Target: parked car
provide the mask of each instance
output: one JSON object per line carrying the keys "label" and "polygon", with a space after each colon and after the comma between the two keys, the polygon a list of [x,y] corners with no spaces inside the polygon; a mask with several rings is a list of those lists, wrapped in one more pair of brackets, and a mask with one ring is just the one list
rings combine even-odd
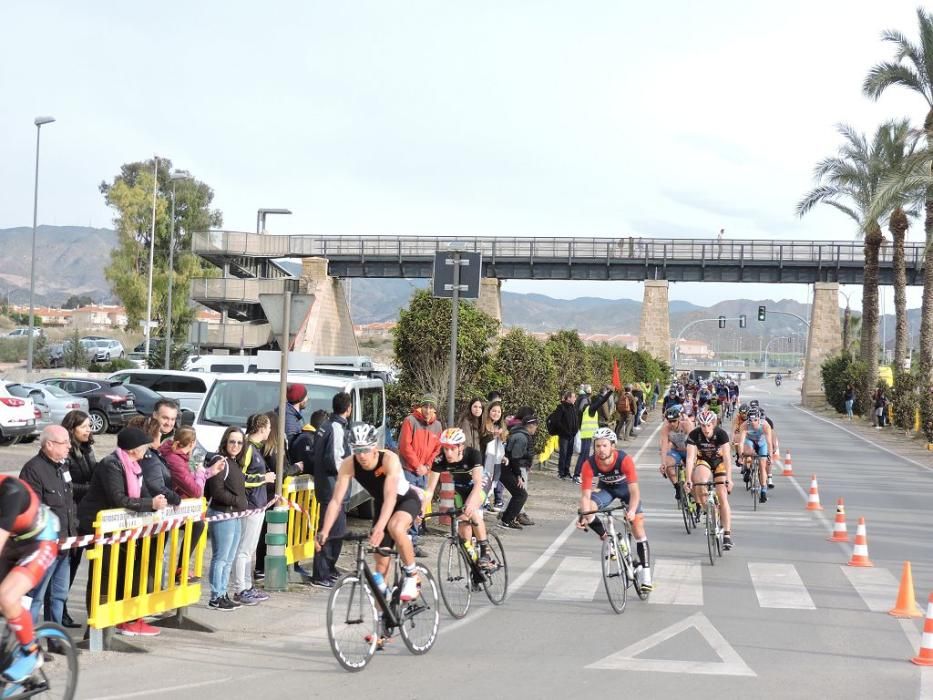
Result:
{"label": "parked car", "polygon": [[[96,339],[90,338],[82,338],[78,341],[85,354],[88,362],[94,362],[97,354]],[[71,352],[72,340],[65,340],[62,344],[62,356]]]}
{"label": "parked car", "polygon": [[[16,338],[18,337],[27,338],[30,334],[30,329],[25,327],[19,327],[7,333],[6,337]],[[32,336],[38,336],[42,335],[42,330],[37,327],[32,327]]]}
{"label": "parked car", "polygon": [[144,352],[134,352],[127,353],[126,359],[134,365],[138,369],[146,369],[148,365],[148,358]]}
{"label": "parked car", "polygon": [[[155,410],[155,404],[160,400],[167,397],[157,393],[146,387],[130,383],[124,383],[123,385],[135,398],[137,413],[148,416],[153,414]],[[178,425],[192,425],[194,420],[194,413],[186,408],[180,408],[179,412],[178,421]]]}
{"label": "parked car", "polygon": [[189,372],[174,370],[146,369],[138,370],[121,370],[113,373],[108,378],[115,381],[143,386],[160,395],[175,400],[182,409],[186,409],[195,413],[199,409],[204,397],[214,380],[212,375],[199,372]]}
{"label": "parked car", "polygon": [[35,430],[36,422],[33,403],[29,398],[24,399],[14,396],[7,390],[6,383],[0,382],[0,446],[14,444],[22,437],[31,435]]}
{"label": "parked car", "polygon": [[43,404],[49,408],[52,422],[59,425],[66,414],[73,410],[80,410],[88,413],[89,407],[87,398],[74,396],[55,386],[32,383],[11,383],[6,386],[11,394],[20,398],[31,398],[35,404]]}
{"label": "parked car", "polygon": [[40,380],[40,384],[57,387],[70,394],[85,398],[88,402],[91,427],[94,434],[104,433],[111,429],[118,429],[126,425],[129,419],[137,415],[134,396],[124,388],[120,382],[82,378],[54,377]]}
{"label": "parked car", "polygon": [[96,353],[92,361],[101,363],[105,362],[109,362],[117,358],[124,358],[126,354],[122,343],[117,339],[95,339]]}

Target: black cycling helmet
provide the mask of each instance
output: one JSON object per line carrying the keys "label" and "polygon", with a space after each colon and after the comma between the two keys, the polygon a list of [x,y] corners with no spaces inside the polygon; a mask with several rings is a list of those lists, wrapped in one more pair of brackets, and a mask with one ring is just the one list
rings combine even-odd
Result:
{"label": "black cycling helmet", "polygon": [[753,400],[749,401],[749,408],[760,408],[760,404],[759,400]]}
{"label": "black cycling helmet", "polygon": [[738,409],[740,415],[746,415],[749,411],[749,405],[746,403],[741,403]]}
{"label": "black cycling helmet", "polygon": [[750,421],[756,420],[760,420],[762,416],[760,411],[756,408],[749,408],[747,415],[747,419]]}
{"label": "black cycling helmet", "polygon": [[669,407],[665,413],[666,420],[671,421],[679,420],[681,416],[683,408],[678,403]]}

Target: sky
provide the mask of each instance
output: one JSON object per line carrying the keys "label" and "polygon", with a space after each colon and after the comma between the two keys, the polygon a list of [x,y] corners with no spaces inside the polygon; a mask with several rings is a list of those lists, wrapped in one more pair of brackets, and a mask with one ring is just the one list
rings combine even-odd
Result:
{"label": "sky", "polygon": [[[867,133],[889,118],[907,116],[919,124],[927,109],[920,98],[895,88],[874,104],[860,93],[868,68],[893,56],[880,31],[895,27],[915,39],[917,0],[754,3],[739,1],[632,3],[614,1],[480,0],[473,2],[362,0],[356,2],[207,0],[149,3],[6,0],[0,4],[0,89],[5,101],[0,113],[0,228],[31,225],[35,158],[35,116],[52,115],[58,121],[42,128],[39,224],[108,227],[113,219],[97,187],[117,173],[121,164],[159,154],[213,187],[227,230],[254,230],[258,207],[288,207],[294,215],[268,218],[269,233],[430,235],[714,237],[721,227],[729,239],[807,239],[852,241],[858,236],[852,221],[830,208],[796,219],[794,205],[813,184],[812,168],[840,145],[834,126],[842,120]],[[676,284],[670,297],[706,305],[735,297],[808,300],[806,285]],[[509,281],[503,289],[562,297],[642,298],[641,284]],[[920,306],[920,288],[909,291],[909,307]],[[919,222],[908,232],[908,241],[923,236]],[[860,290],[844,288],[858,309]]]}

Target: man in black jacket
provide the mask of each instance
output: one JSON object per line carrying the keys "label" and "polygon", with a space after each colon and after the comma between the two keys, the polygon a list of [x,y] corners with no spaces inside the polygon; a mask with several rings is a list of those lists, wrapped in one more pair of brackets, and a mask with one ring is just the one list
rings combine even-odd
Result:
{"label": "man in black jacket", "polygon": [[[323,520],[335,486],[339,466],[344,458],[350,455],[349,441],[347,431],[349,418],[352,414],[352,400],[347,392],[339,392],[333,398],[332,403],[333,413],[320,425],[315,445],[312,471],[316,496],[319,506],[319,515],[318,528],[323,524]],[[341,509],[339,517],[331,529],[329,539],[315,554],[312,566],[311,585],[328,589],[332,588],[337,577],[336,566],[342,547],[342,537],[346,528],[346,516],[345,509]]]}
{"label": "man in black jacket", "polygon": [[575,406],[574,391],[565,391],[560,402],[555,410],[556,430],[559,440],[559,451],[558,474],[561,480],[570,479],[570,464],[572,457],[575,437],[580,428],[580,415]]}
{"label": "man in black jacket", "polygon": [[[48,507],[60,521],[60,538],[77,535],[77,509],[72,492],[70,475],[67,469],[66,461],[71,444],[67,429],[57,425],[50,425],[43,429],[39,439],[40,447],[38,454],[26,462],[18,477],[33,489],[42,503]],[[51,586],[51,601],[50,620],[61,624],[63,611],[70,587],[70,558],[68,550],[59,553],[54,562],[47,570],[44,580],[29,594],[32,599],[31,612],[34,625],[37,621],[45,596],[46,589]]]}
{"label": "man in black jacket", "polygon": [[521,424],[511,429],[505,447],[505,453],[509,463],[503,465],[500,481],[511,496],[506,508],[500,516],[499,526],[509,529],[522,530],[523,526],[518,518],[527,499],[526,483],[523,474],[527,475],[532,463],[533,456],[532,447],[532,438],[537,429],[538,419],[529,411],[525,412],[521,409],[517,413],[522,414]]}

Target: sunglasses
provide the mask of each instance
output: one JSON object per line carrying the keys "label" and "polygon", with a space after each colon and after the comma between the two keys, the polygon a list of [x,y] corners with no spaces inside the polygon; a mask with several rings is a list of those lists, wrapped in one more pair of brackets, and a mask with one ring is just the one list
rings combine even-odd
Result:
{"label": "sunglasses", "polygon": [[244,444],[242,440],[235,440],[231,439],[227,441],[227,444],[240,445]]}

